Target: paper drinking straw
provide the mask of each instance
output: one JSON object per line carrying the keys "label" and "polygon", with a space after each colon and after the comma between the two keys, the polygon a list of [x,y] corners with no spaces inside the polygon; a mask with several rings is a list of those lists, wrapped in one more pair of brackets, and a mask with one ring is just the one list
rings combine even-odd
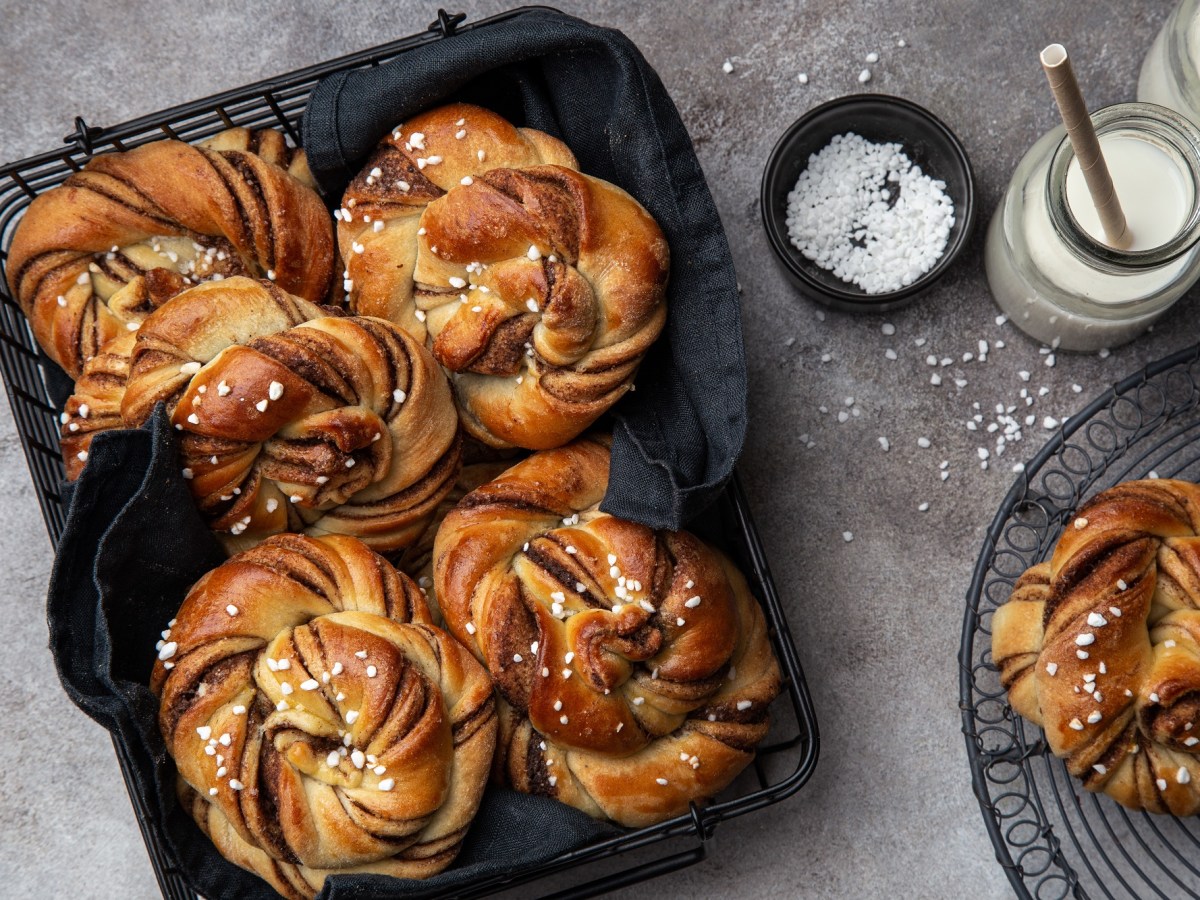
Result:
{"label": "paper drinking straw", "polygon": [[1124,215],[1082,94],[1064,46],[1056,43],[1048,46],[1041,52],[1040,59],[1097,212],[1109,245],[1119,249],[1127,247],[1131,241]]}

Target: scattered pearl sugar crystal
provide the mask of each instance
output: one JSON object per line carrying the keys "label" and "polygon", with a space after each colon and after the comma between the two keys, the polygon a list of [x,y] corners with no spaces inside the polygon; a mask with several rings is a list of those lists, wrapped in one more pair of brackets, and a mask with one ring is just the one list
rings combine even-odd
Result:
{"label": "scattered pearl sugar crystal", "polygon": [[853,133],[833,137],[827,146],[812,156],[788,198],[786,221],[790,240],[809,260],[847,282],[855,284],[869,294],[892,292],[911,284],[932,268],[944,252],[954,220],[954,203],[945,192],[945,183],[926,176],[897,143],[875,144]]}

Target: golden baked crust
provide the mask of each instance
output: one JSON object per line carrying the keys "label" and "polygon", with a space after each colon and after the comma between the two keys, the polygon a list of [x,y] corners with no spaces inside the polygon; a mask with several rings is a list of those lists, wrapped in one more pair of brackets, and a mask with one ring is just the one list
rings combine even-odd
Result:
{"label": "golden baked crust", "polygon": [[1086,502],[1067,525],[1050,561],[1030,568],[1018,581],[1010,598],[993,616],[993,658],[1014,710],[1044,728],[1049,747],[1089,791],[1105,792],[1126,807],[1183,816],[1200,811],[1200,583],[1200,487],[1180,480],[1148,480],[1124,482]]}
{"label": "golden baked crust", "polygon": [[390,319],[429,343],[436,358],[450,374],[464,427],[474,437],[495,447],[552,448],[579,435],[631,387],[638,364],[665,324],[669,252],[660,228],[638,202],[615,185],[580,173],[568,150],[551,137],[512,126],[489,110],[455,104],[426,113],[392,132],[346,191],[338,227],[352,309]]}
{"label": "golden baked crust", "polygon": [[60,417],[60,446],[67,480],[72,481],[78,478],[85,466],[93,437],[101,432],[125,427],[121,414],[121,407],[128,381],[130,356],[136,343],[136,332],[127,332],[110,340],[99,353],[87,362]]}
{"label": "golden baked crust", "polygon": [[332,228],[325,207],[315,192],[299,179],[309,177],[301,154],[287,149],[280,134],[234,129],[198,147],[170,139],[93,158],[84,169],[33,201],[15,232],[7,266],[10,288],[29,319],[41,347],[74,379],[108,341],[141,322],[153,307],[109,302],[123,286],[157,268],[172,271],[194,282],[237,274],[271,278],[285,291],[319,303],[328,295],[334,269]]}
{"label": "golden baked crust", "polygon": [[607,440],[588,438],[559,449],[537,453],[466,496],[444,519],[434,547],[435,588],[446,624],[490,670],[502,700],[497,776],[522,791],[549,795],[594,815],[634,827],[661,821],[722,790],[748,763],[768,728],[767,707],[781,687],[762,612],[740,574],[725,557],[687,532],[660,532],[599,512],[610,464]]}
{"label": "golden baked crust", "polygon": [[495,168],[520,168],[550,163],[574,169],[578,166],[569,149],[558,140],[534,129],[519,129],[489,110],[466,104],[450,104],[419,115],[394,129],[383,141],[348,188],[337,216],[337,237],[345,268],[350,307],[356,313],[390,319],[424,341],[427,331],[414,296],[420,218],[428,205],[467,179]]}
{"label": "golden baked crust", "polygon": [[144,423],[161,401],[179,433],[181,463],[201,512],[232,550],[242,549],[270,534],[286,531],[351,534],[378,551],[396,551],[416,539],[457,476],[462,443],[447,381],[431,355],[416,340],[391,323],[369,317],[339,317],[267,283],[238,277],[197,285],[173,299],[147,318],[137,333],[122,392],[120,344],[91,362],[69,404],[62,434],[71,471],[83,465],[74,447],[84,445],[102,424],[115,424],[110,409],[120,393],[120,422],[130,428]]}
{"label": "golden baked crust", "polygon": [[[499,476],[514,464],[512,460],[502,461],[491,460],[464,464],[450,492],[442,499],[419,538],[405,548],[396,563],[397,568],[415,580],[423,593],[435,624],[444,625],[433,584],[433,554],[436,535],[447,514],[471,491]],[[464,458],[470,448],[464,447]]]}
{"label": "golden baked crust", "polygon": [[225,130],[210,138],[200,142],[197,146],[217,152],[238,151],[254,154],[265,161],[286,171],[306,187],[316,192],[318,187],[308,166],[304,150],[289,147],[283,134],[275,129],[251,129],[243,127],[234,127]]}
{"label": "golden baked crust", "polygon": [[491,684],[485,671],[461,645],[433,625],[415,584],[353,538],[279,535],[235,557],[205,576],[190,592],[161,644],[150,687],[160,699],[159,725],[179,771],[181,801],[225,857],[264,878],[286,897],[309,898],[317,894],[328,874],[377,873],[420,879],[440,872],[453,861],[482,798],[498,730]]}

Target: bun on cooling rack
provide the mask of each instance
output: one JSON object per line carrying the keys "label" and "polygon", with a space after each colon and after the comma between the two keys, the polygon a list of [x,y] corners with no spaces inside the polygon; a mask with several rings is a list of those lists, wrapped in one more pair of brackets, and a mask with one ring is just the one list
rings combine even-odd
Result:
{"label": "bun on cooling rack", "polygon": [[319,304],[328,295],[334,270],[332,228],[325,206],[314,191],[302,153],[288,149],[280,133],[238,128],[195,146],[174,140],[157,141],[126,151],[96,156],[80,171],[34,200],[17,227],[6,266],[12,292],[30,321],[39,344],[72,378],[112,339],[137,326],[156,307],[154,291],[120,289],[161,270],[191,284],[218,276],[245,275],[271,279],[285,291]]}
{"label": "bun on cooling rack", "polygon": [[392,320],[425,342],[450,375],[464,428],[474,437],[495,447],[549,448],[562,445],[582,432],[631,388],[638,364],[665,324],[669,253],[662,231],[637,201],[613,184],[579,173],[571,152],[556,139],[530,129],[517,129],[493,112],[458,103],[424,113],[394,129],[348,188],[338,215],[339,244],[346,263],[346,288],[353,311]]}
{"label": "bun on cooling rack", "polygon": [[189,593],[160,646],[150,685],[160,700],[159,725],[179,772],[179,794],[185,807],[226,858],[264,878],[286,898],[313,898],[329,874],[376,873],[422,879],[445,869],[456,856],[479,805],[491,765],[497,727],[492,687],[486,672],[460,644],[432,625],[417,586],[354,538],[280,535],[236,556],[201,579]]}
{"label": "bun on cooling rack", "polygon": [[585,438],[557,450],[538,452],[467,494],[443,521],[434,546],[434,587],[446,624],[490,670],[502,700],[497,775],[519,790],[554,797],[592,815],[635,827],[662,821],[719,792],[752,760],[755,746],[768,733],[768,705],[780,690],[780,677],[762,613],[739,572],[726,557],[689,533],[657,531],[598,511],[608,478],[609,450],[606,439]]}
{"label": "bun on cooling rack", "polygon": [[1121,483],[1087,501],[1067,524],[1050,560],[1030,568],[1018,579],[1011,597],[992,617],[992,654],[1013,709],[1044,729],[1048,746],[1089,791],[1106,793],[1126,807],[1182,816],[1200,811],[1200,486],[1178,480],[1146,480]]}
{"label": "bun on cooling rack", "polygon": [[379,551],[397,551],[417,539],[457,476],[462,442],[447,380],[427,350],[399,327],[377,318],[335,316],[266,282],[234,277],[193,287],[169,301],[144,321],[125,357],[121,343],[91,361],[67,406],[62,432],[69,469],[74,473],[86,461],[88,440],[105,427],[134,427],[147,421],[158,403],[163,402],[178,432],[181,464],[201,512],[234,551],[279,531],[350,534]]}

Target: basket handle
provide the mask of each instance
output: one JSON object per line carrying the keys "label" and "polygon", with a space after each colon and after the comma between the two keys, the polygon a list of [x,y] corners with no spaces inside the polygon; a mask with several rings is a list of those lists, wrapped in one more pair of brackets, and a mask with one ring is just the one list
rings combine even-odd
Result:
{"label": "basket handle", "polygon": [[446,38],[453,36],[458,26],[467,18],[466,14],[461,12],[450,14],[443,8],[439,8],[436,20],[429,25],[427,30]]}

